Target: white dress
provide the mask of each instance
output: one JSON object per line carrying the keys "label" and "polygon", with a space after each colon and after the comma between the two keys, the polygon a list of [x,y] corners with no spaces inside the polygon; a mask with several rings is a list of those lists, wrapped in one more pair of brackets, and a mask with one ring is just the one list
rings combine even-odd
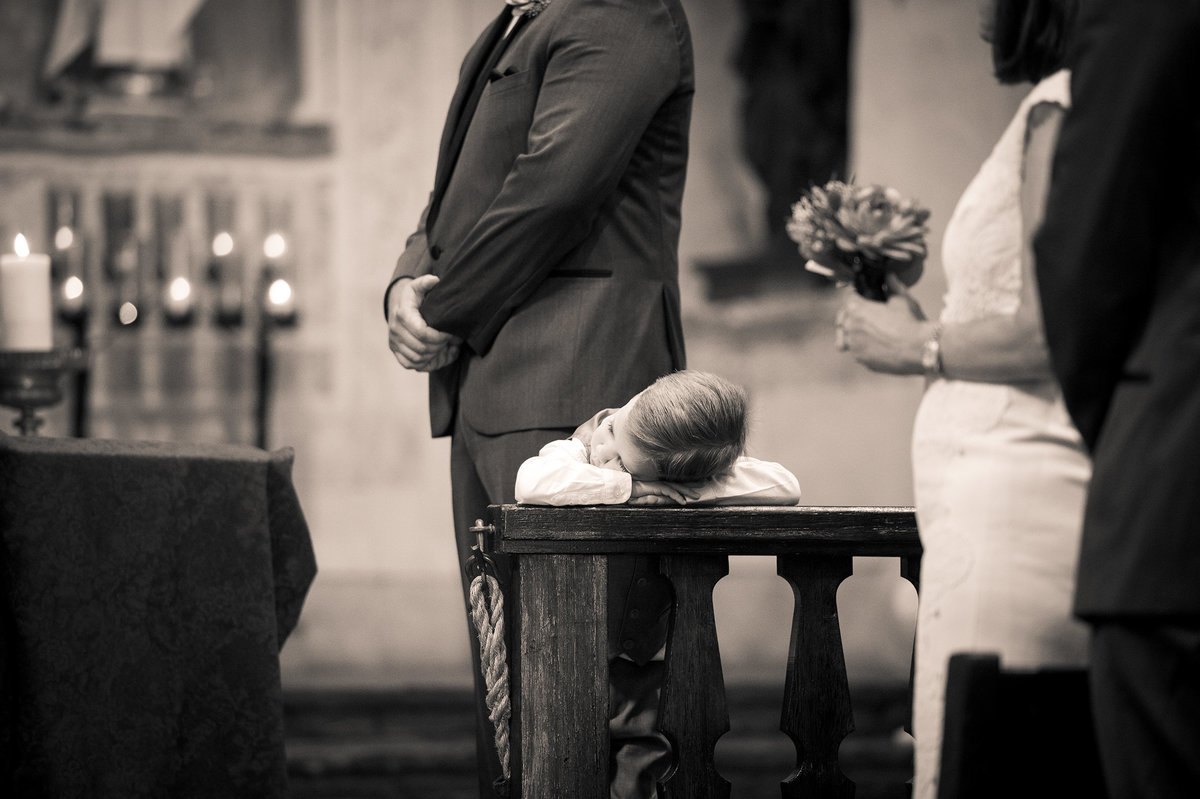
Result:
{"label": "white dress", "polygon": [[[1076,562],[1090,461],[1053,381],[1017,384],[940,380],[930,383],[913,424],[913,459],[916,509],[923,550],[915,659],[913,730],[916,756],[913,799],[935,799],[942,732],[946,669],[949,655],[961,651],[999,653],[1004,669],[1086,663],[1087,629],[1070,615]],[[964,324],[990,315],[1015,313],[1019,303],[1023,238],[1020,197],[1028,111],[1041,101],[1069,105],[1069,77],[1064,70],[1035,85],[959,202],[945,232],[943,260],[948,282],[942,324]]]}

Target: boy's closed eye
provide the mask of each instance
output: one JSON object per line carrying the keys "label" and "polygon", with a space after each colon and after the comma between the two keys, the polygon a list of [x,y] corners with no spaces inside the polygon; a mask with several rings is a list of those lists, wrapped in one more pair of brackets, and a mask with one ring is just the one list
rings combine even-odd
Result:
{"label": "boy's closed eye", "polygon": [[[613,417],[609,416],[604,422],[610,435],[614,435],[614,422]],[[627,474],[631,473],[626,468],[618,455],[615,460],[616,464],[621,471]]]}

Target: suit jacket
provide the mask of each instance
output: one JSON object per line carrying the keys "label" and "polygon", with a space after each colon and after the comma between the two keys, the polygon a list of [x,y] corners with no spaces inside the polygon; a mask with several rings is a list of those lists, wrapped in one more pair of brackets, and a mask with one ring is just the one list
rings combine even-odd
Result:
{"label": "suit jacket", "polygon": [[457,363],[430,375],[430,423],[434,436],[449,434],[457,406],[474,429],[486,434],[547,427],[571,428],[599,407],[620,405],[659,376],[685,366],[679,303],[677,250],[694,82],[690,34],[680,0],[554,0],[541,14],[524,23],[492,71],[455,160],[450,148],[458,113],[505,17],[486,30],[465,57],[444,133],[435,186],[445,185],[430,201],[438,210],[432,224],[428,207],[396,266],[392,279],[431,273],[441,278],[421,303],[422,316],[431,327],[460,336],[466,344]]}
{"label": "suit jacket", "polygon": [[1081,616],[1200,613],[1200,143],[1200,104],[1195,103],[1200,67],[1200,0],[1097,1],[1083,4],[1072,87],[1073,107],[1062,128],[1044,222],[1034,245],[1050,355],[1068,407],[1094,458],[1079,567],[1076,610]]}

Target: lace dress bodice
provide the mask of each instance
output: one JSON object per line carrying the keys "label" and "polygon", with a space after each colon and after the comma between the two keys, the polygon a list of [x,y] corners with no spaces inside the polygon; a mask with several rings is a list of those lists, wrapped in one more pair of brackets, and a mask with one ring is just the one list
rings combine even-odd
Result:
{"label": "lace dress bodice", "polygon": [[941,320],[944,324],[958,324],[997,314],[1013,314],[1017,310],[1022,279],[1021,264],[1023,237],[1020,194],[1029,111],[1042,101],[1069,107],[1069,73],[1063,70],[1039,82],[1023,100],[1009,125],[974,178],[962,194],[947,226],[943,241],[942,259],[947,280],[947,290]]}

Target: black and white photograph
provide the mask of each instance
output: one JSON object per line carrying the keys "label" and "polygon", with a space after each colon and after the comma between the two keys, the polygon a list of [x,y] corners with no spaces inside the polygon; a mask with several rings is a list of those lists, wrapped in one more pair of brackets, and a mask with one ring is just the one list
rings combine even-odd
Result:
{"label": "black and white photograph", "polygon": [[1200,0],[0,0],[0,794],[27,799],[1193,799],[1200,790]]}

